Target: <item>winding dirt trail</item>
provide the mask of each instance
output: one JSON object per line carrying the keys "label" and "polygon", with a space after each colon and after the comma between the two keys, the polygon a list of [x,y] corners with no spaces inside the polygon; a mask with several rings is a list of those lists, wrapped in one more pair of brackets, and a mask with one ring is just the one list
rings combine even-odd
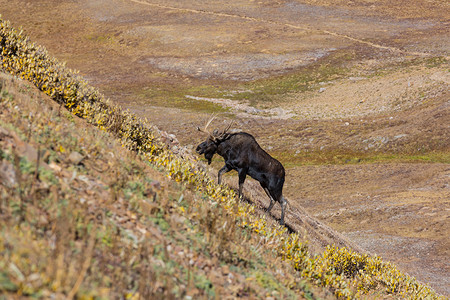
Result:
{"label": "winding dirt trail", "polygon": [[386,46],[363,40],[346,35],[335,32],[329,31],[330,30],[313,29],[307,26],[302,26],[259,18],[242,15],[232,14],[220,12],[211,11],[177,7],[137,0],[129,0],[129,1],[140,4],[159,8],[181,12],[187,12],[197,14],[203,14],[221,17],[230,18],[235,18],[253,22],[269,24],[296,29],[304,31],[325,33],[326,34],[370,46],[371,47],[379,49],[387,50],[405,55],[410,55],[422,57],[429,57],[432,55],[429,53],[419,52],[402,50],[398,48],[390,46]]}

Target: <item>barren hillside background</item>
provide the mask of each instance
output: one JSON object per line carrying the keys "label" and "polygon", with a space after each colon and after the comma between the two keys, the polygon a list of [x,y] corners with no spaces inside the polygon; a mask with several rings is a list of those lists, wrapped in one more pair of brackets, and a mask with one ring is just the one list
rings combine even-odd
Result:
{"label": "barren hillside background", "polygon": [[[194,129],[205,123],[213,111],[221,115],[215,126],[222,127],[232,118],[236,128],[253,134],[262,147],[282,162],[287,170],[285,193],[293,209],[303,210],[338,231],[362,249],[377,254],[446,295],[450,294],[449,272],[450,240],[450,107],[448,58],[450,46],[449,28],[450,4],[446,1],[379,1],[365,0],[343,1],[209,1],[91,0],[69,1],[0,0],[0,14],[7,19],[71,68],[78,69],[85,78],[113,101],[148,119],[160,128],[176,136],[182,147],[192,148],[204,138]],[[260,193],[249,178],[246,193]],[[231,173],[227,178],[231,185],[238,181]],[[296,223],[296,216],[288,213],[287,219]],[[279,207],[275,205],[274,218],[279,218]],[[219,169],[222,162],[218,159],[212,163]],[[261,196],[261,207],[269,203]]]}

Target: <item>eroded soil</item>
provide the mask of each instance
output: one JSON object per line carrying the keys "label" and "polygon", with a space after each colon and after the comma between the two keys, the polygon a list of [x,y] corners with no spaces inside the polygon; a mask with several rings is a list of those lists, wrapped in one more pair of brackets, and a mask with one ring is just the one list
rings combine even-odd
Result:
{"label": "eroded soil", "polygon": [[[205,123],[211,112],[219,112],[225,121],[216,121],[213,126],[223,126],[231,119],[235,120],[235,127],[252,133],[264,148],[283,162],[287,169],[285,193],[293,208],[287,218],[289,224],[313,224],[306,213],[322,221],[345,236],[350,244],[381,256],[446,295],[450,294],[449,274],[450,198],[450,133],[448,51],[450,47],[449,26],[450,6],[447,1],[331,1],[325,0],[283,1],[206,1],[94,0],[68,1],[0,0],[0,14],[16,27],[22,26],[31,39],[46,47],[50,53],[74,68],[115,102],[150,120],[160,128],[176,135],[181,144],[191,147],[203,139],[194,128]],[[261,207],[267,206],[267,201],[250,179],[246,192],[259,199]],[[323,229],[322,241],[327,241],[327,229]],[[277,204],[272,215],[280,217]],[[236,181],[233,175],[228,175],[229,183]],[[213,166],[221,167],[218,159]]]}

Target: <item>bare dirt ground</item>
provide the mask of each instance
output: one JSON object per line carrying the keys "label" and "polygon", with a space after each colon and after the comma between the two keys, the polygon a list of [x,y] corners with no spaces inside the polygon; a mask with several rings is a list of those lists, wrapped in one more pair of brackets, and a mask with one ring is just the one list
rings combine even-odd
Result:
{"label": "bare dirt ground", "polygon": [[[164,130],[176,134],[182,145],[194,145],[202,139],[194,129],[207,120],[211,112],[220,112],[224,119],[234,119],[238,128],[252,133],[264,148],[283,162],[287,169],[286,195],[293,208],[287,222],[314,226],[314,217],[342,234],[350,243],[395,263],[402,269],[446,295],[450,294],[449,272],[450,242],[450,131],[449,74],[448,61],[450,45],[449,29],[450,5],[447,1],[359,0],[251,1],[98,0],[62,1],[50,0],[0,0],[0,13],[17,27],[21,26],[31,39],[45,46],[49,52],[75,69],[114,101],[147,118]],[[246,193],[255,194],[262,207],[268,205],[250,179]],[[322,240],[326,242],[327,229],[323,228]],[[273,215],[278,218],[279,211],[276,205]],[[226,121],[213,124],[222,127]],[[213,166],[221,167],[217,160]]]}

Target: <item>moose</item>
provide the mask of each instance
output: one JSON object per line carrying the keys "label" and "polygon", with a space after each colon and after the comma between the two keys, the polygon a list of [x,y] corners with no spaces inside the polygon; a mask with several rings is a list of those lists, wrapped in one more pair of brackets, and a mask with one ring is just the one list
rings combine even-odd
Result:
{"label": "moose", "polygon": [[197,128],[200,131],[208,135],[207,139],[197,146],[196,150],[199,155],[204,155],[209,164],[216,153],[224,158],[226,164],[218,171],[218,183],[221,184],[223,174],[233,170],[238,171],[239,183],[238,197],[241,198],[242,194],[243,185],[247,175],[258,181],[270,199],[270,204],[266,211],[270,212],[276,201],[280,203],[282,209],[280,224],[284,226],[284,219],[285,209],[287,202],[282,195],[282,191],[285,179],[285,170],[281,163],[270,155],[260,147],[253,136],[245,132],[231,133],[229,132],[232,122],[222,131],[216,129],[212,133],[206,130],[215,117],[211,117],[203,129]]}

